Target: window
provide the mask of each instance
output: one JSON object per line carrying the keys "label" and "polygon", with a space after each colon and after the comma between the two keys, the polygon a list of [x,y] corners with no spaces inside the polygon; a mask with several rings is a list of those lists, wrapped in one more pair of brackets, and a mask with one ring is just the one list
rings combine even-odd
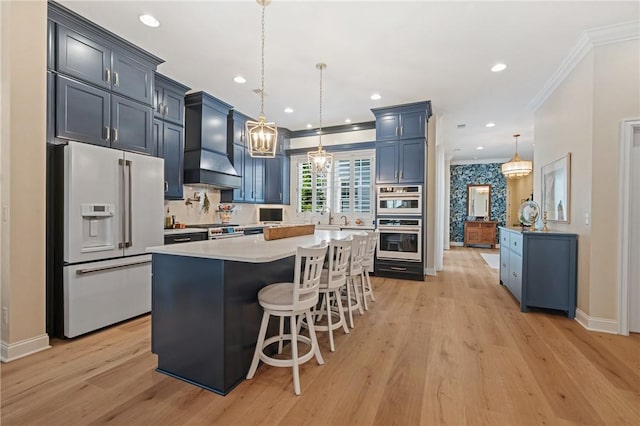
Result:
{"label": "window", "polygon": [[372,213],[372,198],[373,164],[374,152],[367,150],[353,152],[334,154],[334,161],[331,175],[319,178],[311,173],[310,165],[303,156],[297,159],[296,165],[298,189],[297,198],[297,211],[319,213],[326,206],[330,207],[333,213],[357,213],[368,214]]}

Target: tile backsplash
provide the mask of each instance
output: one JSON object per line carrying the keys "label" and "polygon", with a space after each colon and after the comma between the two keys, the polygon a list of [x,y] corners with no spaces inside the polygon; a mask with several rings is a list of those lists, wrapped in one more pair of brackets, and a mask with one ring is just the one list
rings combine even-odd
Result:
{"label": "tile backsplash", "polygon": [[[220,190],[211,188],[205,188],[201,186],[184,186],[184,200],[165,200],[164,206],[166,215],[169,208],[169,215],[175,215],[176,222],[188,224],[197,224],[220,223],[221,219],[217,209],[220,204],[235,204],[234,210],[231,217],[231,222],[243,225],[258,223],[258,208],[267,206],[270,207],[283,207],[283,222],[287,223],[302,222],[295,213],[295,207],[284,205],[264,205],[233,203],[220,203]],[[205,193],[209,201],[209,211],[205,212],[204,205]]]}

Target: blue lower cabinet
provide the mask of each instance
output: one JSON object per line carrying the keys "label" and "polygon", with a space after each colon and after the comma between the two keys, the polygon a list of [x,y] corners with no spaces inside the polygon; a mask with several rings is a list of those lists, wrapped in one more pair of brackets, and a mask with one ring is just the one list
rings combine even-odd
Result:
{"label": "blue lower cabinet", "polygon": [[[569,318],[574,318],[575,314],[577,294],[577,235],[557,232],[534,232],[500,227],[501,239],[500,255],[501,265],[500,280],[510,291],[520,303],[521,311],[526,312],[531,308],[540,308],[564,311]],[[509,241],[508,246],[503,243]]]}

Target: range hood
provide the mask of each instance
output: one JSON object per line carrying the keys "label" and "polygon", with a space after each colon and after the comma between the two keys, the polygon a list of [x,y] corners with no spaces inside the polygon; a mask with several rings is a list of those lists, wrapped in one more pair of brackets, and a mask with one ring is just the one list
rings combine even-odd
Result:
{"label": "range hood", "polygon": [[209,185],[221,189],[233,189],[240,188],[242,179],[235,169],[232,163],[232,143],[228,142],[228,120],[229,112],[233,107],[214,97],[204,92],[198,92],[185,95],[185,143],[184,166],[184,183]]}

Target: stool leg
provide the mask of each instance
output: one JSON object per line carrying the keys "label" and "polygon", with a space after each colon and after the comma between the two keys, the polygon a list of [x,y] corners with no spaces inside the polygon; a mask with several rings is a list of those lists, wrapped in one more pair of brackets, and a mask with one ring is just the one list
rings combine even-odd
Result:
{"label": "stool leg", "polygon": [[252,379],[257,369],[259,361],[259,355],[262,351],[268,324],[269,320],[269,314],[265,311],[262,319],[255,350],[253,358],[249,371],[247,375],[247,379]]}
{"label": "stool leg", "polygon": [[366,298],[366,292],[364,274],[364,269],[360,276],[362,295],[362,300],[364,307],[365,310],[368,310],[368,306]]}
{"label": "stool leg", "polygon": [[345,333],[348,334],[350,333],[349,328],[347,324],[344,312],[344,309],[340,295],[340,288],[335,291],[337,301],[340,318],[341,323],[342,321],[342,326]]}
{"label": "stool leg", "polygon": [[[309,323],[309,332],[312,343],[312,349],[314,349],[316,359],[319,365],[323,365],[324,361],[320,350],[315,331],[315,327],[312,320]],[[305,314],[309,322],[309,320],[311,316],[310,311],[306,311]]]}
{"label": "stool leg", "polygon": [[348,277],[347,280],[347,306],[349,313],[349,326],[354,329],[353,316],[353,312],[351,309],[351,289],[353,281],[353,277]]}
{"label": "stool leg", "polygon": [[281,316],[279,319],[279,335],[278,350],[277,354],[281,354],[283,349],[283,344],[284,324],[284,317]]}
{"label": "stool leg", "polygon": [[327,303],[326,304],[326,309],[328,320],[328,328],[330,344],[330,349],[333,353],[335,351],[335,347],[334,342],[332,326],[331,303],[331,292],[327,292],[325,295]]}
{"label": "stool leg", "polygon": [[370,294],[372,301],[376,302],[375,301],[375,299],[369,273],[369,270],[365,268],[365,272],[367,281],[368,290]]}
{"label": "stool leg", "polygon": [[356,298],[361,301],[360,306],[358,306],[358,312],[360,312],[360,315],[364,315],[364,310],[362,309],[362,305],[364,305],[364,309],[368,311],[369,309],[367,306],[367,302],[364,295],[364,281],[362,281],[362,274],[360,274],[360,286],[363,290],[361,295],[358,292],[358,286],[355,282],[354,278],[353,286],[356,293]]}
{"label": "stool leg", "polygon": [[301,395],[298,362],[298,350],[297,331],[295,315],[290,316],[291,340],[292,363],[294,387],[294,391],[296,395]]}
{"label": "stool leg", "polygon": [[[355,277],[353,279],[353,283],[356,300],[359,301],[360,299],[360,297],[358,287],[356,284]],[[362,303],[359,303],[358,310],[360,314],[360,315],[364,315],[364,311],[362,305]]]}

